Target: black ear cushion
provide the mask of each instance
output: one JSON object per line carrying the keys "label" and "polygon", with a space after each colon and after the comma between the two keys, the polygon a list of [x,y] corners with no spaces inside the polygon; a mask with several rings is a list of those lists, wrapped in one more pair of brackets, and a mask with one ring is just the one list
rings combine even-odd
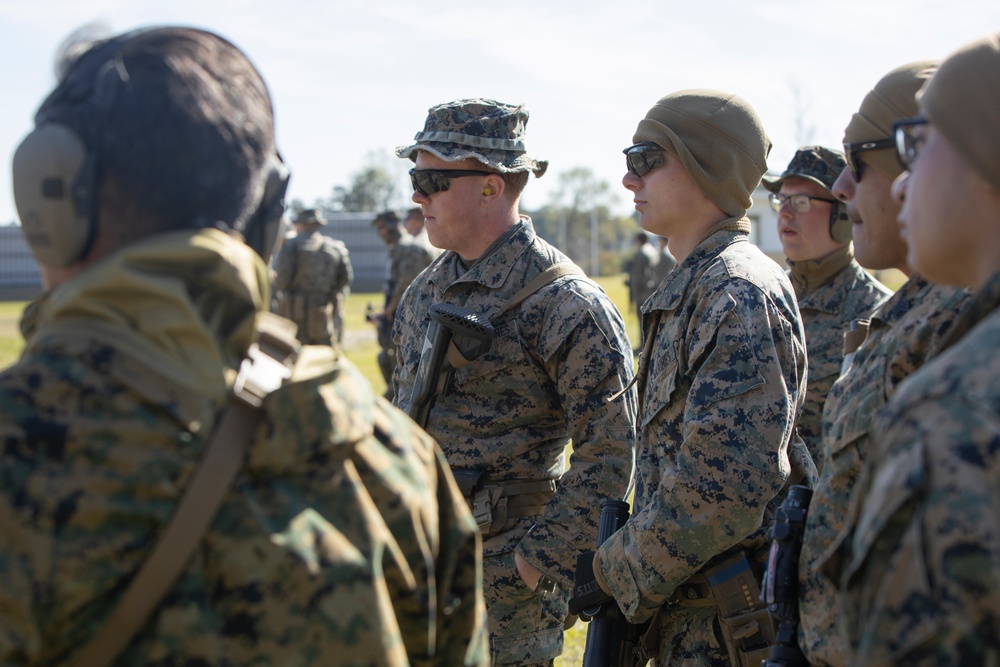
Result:
{"label": "black ear cushion", "polygon": [[276,151],[265,168],[263,179],[263,190],[260,201],[256,209],[244,226],[243,235],[246,242],[253,249],[267,262],[275,244],[281,225],[281,220],[285,210],[285,198],[291,174]]}

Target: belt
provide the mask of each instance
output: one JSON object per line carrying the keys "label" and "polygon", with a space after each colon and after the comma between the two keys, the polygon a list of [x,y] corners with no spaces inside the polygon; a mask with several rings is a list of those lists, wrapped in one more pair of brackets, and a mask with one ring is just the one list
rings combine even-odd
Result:
{"label": "belt", "polygon": [[527,481],[512,480],[507,482],[487,482],[464,491],[466,499],[483,536],[486,537],[501,532],[512,520],[539,515],[553,496],[556,488],[555,480]]}
{"label": "belt", "polygon": [[717,602],[714,597],[706,576],[702,574],[695,574],[687,580],[678,585],[670,599],[666,602],[666,607],[696,608],[716,606]]}

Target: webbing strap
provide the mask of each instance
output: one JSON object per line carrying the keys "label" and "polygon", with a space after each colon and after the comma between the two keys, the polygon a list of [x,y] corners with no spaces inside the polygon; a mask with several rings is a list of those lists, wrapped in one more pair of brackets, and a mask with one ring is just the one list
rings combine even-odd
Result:
{"label": "webbing strap", "polygon": [[77,667],[102,667],[112,663],[144,625],[186,566],[211,522],[242,465],[244,452],[260,420],[259,410],[233,399],[226,409],[216,436],[199,468],[157,543],[111,614],[99,631],[78,653],[73,663]]}
{"label": "webbing strap", "polygon": [[565,261],[553,265],[537,275],[508,301],[501,305],[496,315],[504,313],[517,306],[527,298],[549,283],[561,277],[572,275],[586,276],[586,275],[577,265],[570,261]]}
{"label": "webbing strap", "polygon": [[[291,375],[291,367],[298,353],[298,346],[294,339],[294,324],[270,313],[262,313],[258,328],[259,337],[249,351],[214,436],[198,469],[153,549],[99,631],[72,659],[73,667],[105,667],[113,662],[142,628],[186,567],[216,514],[243,464],[246,453],[262,418],[261,405],[264,397]],[[288,341],[289,323],[293,337]]]}

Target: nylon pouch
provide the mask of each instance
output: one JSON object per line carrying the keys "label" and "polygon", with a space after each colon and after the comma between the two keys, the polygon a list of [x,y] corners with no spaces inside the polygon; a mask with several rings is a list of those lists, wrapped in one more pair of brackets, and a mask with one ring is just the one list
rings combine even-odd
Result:
{"label": "nylon pouch", "polygon": [[453,474],[460,489],[467,502],[481,532],[484,536],[489,535],[493,524],[494,515],[493,511],[500,499],[502,492],[502,487],[496,485],[482,486],[483,471],[474,469],[453,469]]}
{"label": "nylon pouch", "polygon": [[720,629],[733,667],[758,667],[769,655],[770,647],[775,641],[775,629],[772,617],[760,599],[760,588],[757,577],[745,553],[742,549],[704,572],[713,597],[719,608]]}
{"label": "nylon pouch", "polygon": [[478,487],[483,476],[483,471],[474,469],[462,468],[457,468],[452,470],[453,475],[463,496],[467,498],[470,498],[474,490]]}
{"label": "nylon pouch", "polygon": [[719,616],[720,626],[731,664],[735,667],[760,667],[761,663],[769,657],[771,644],[774,640],[774,633],[772,629],[772,619],[767,609],[758,609],[727,617]]}

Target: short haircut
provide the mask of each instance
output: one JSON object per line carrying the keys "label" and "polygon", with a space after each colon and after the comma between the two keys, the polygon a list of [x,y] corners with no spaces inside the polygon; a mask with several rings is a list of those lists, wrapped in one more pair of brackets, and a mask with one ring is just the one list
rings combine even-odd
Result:
{"label": "short haircut", "polygon": [[508,172],[500,174],[506,186],[508,193],[515,199],[520,197],[531,175],[531,171],[519,171],[517,172]]}

